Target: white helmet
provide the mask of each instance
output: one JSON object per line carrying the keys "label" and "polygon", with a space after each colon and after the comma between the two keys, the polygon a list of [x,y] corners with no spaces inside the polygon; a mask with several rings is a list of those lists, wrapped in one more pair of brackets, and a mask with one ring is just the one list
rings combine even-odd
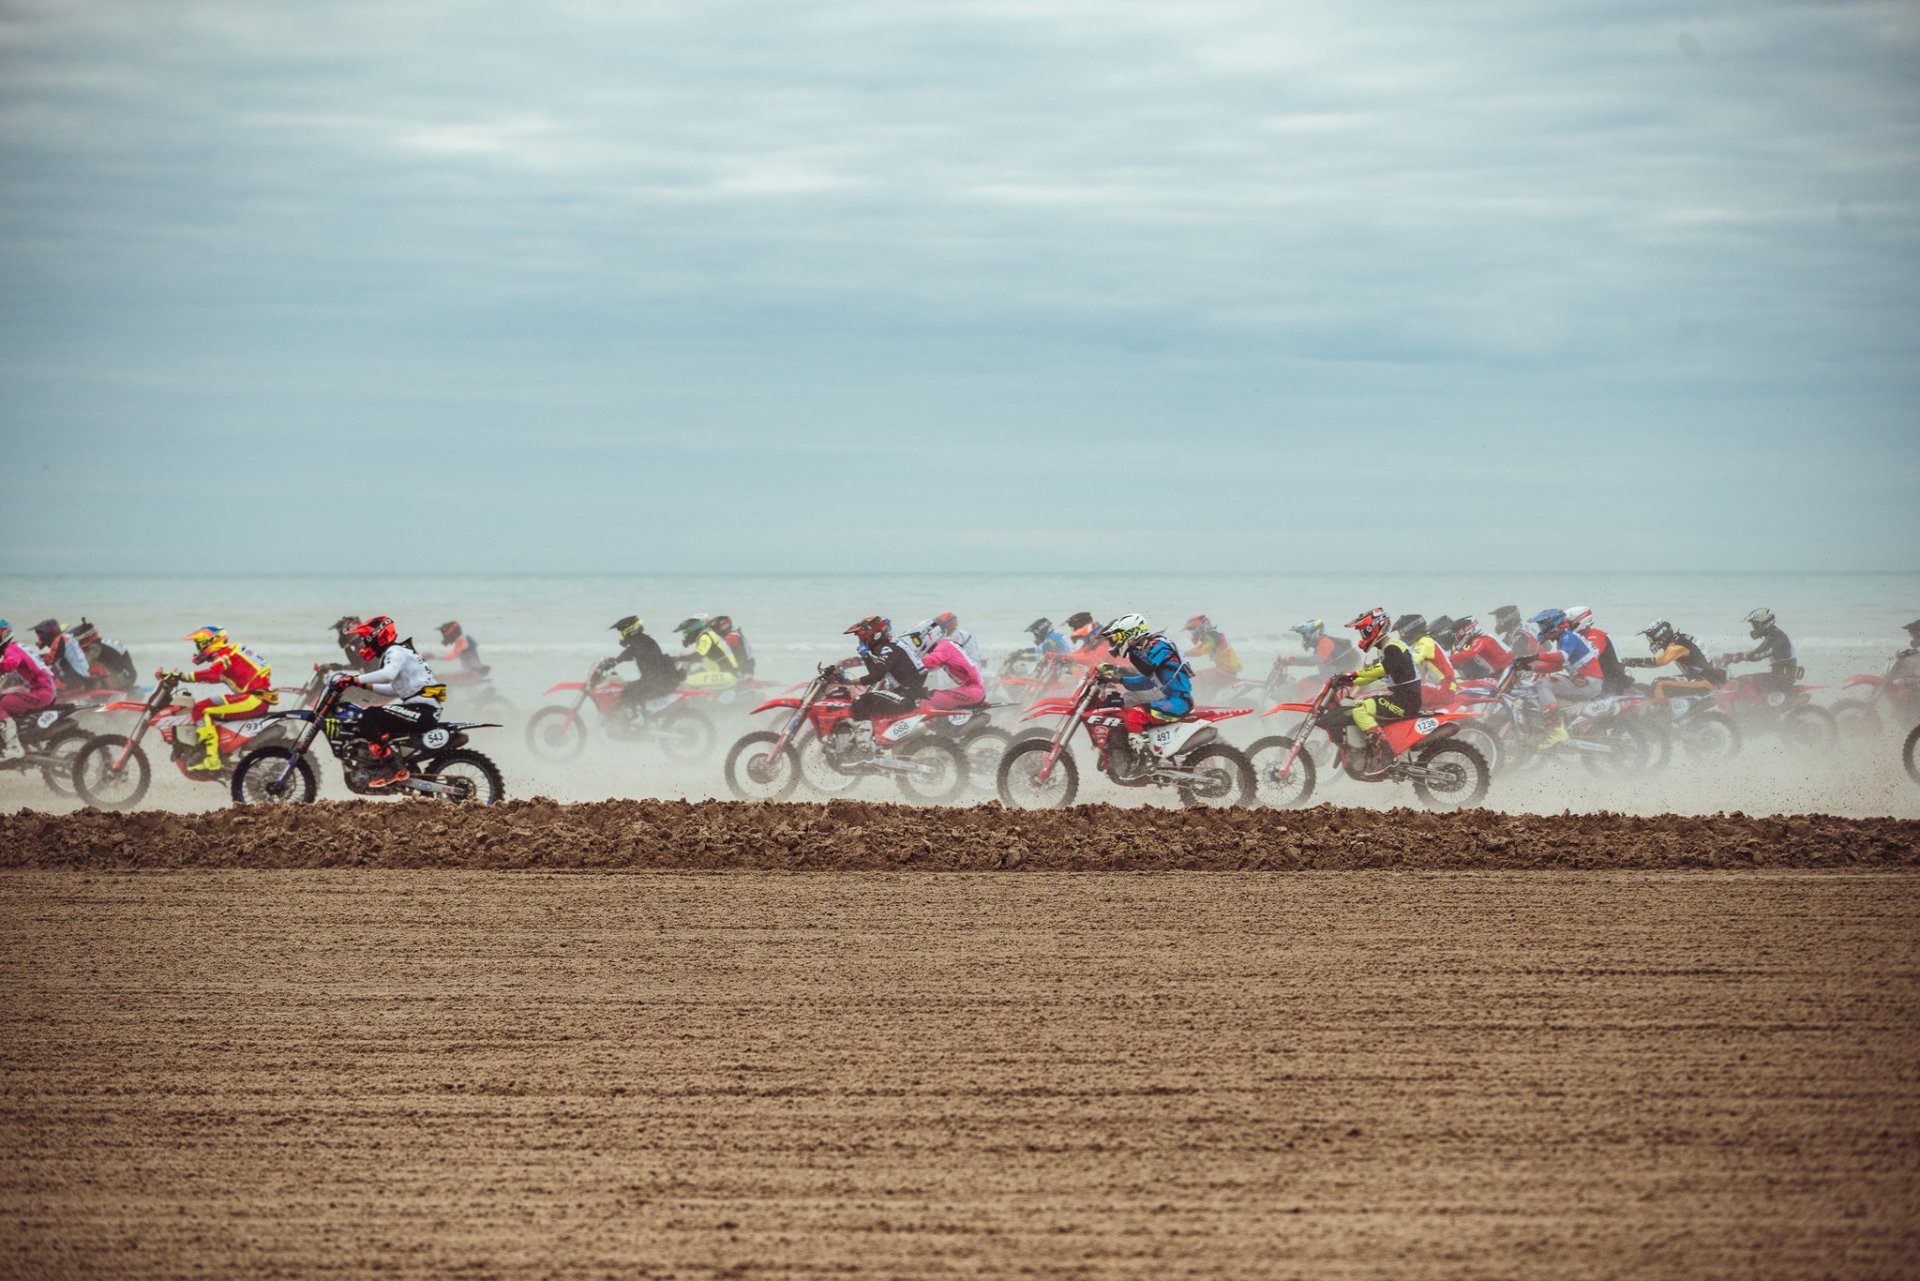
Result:
{"label": "white helmet", "polygon": [[1584,634],[1592,625],[1592,610],[1586,607],[1574,606],[1566,610],[1567,626],[1576,632]]}
{"label": "white helmet", "polygon": [[1143,616],[1129,611],[1099,628],[1099,634],[1106,639],[1116,651],[1123,651],[1150,632],[1149,625]]}
{"label": "white helmet", "polygon": [[924,657],[942,637],[932,619],[923,619],[902,634],[917,654]]}

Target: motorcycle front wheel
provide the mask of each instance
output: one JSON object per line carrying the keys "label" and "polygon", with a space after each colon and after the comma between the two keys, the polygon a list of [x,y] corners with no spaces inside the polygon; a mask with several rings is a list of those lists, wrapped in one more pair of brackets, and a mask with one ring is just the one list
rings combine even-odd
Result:
{"label": "motorcycle front wheel", "polygon": [[1037,809],[1064,808],[1072,803],[1078,789],[1078,767],[1071,752],[1063,748],[1048,777],[1043,780],[1039,776],[1052,746],[1050,739],[1029,739],[1015,743],[1003,756],[996,774],[996,790],[1002,805],[1014,809]]}
{"label": "motorcycle front wheel", "polygon": [[1733,759],[1740,752],[1742,737],[1740,731],[1730,718],[1719,712],[1695,712],[1674,725],[1674,737],[1693,760],[1718,763]]}
{"label": "motorcycle front wheel", "polygon": [[1257,740],[1245,750],[1253,775],[1255,796],[1259,803],[1269,808],[1296,808],[1306,805],[1314,793],[1318,768],[1312,755],[1303,747],[1293,765],[1283,778],[1278,771],[1293,747],[1296,740],[1288,736],[1272,736]]}
{"label": "motorcycle front wheel", "polygon": [[[230,787],[232,800],[237,804],[311,803],[316,798],[318,787],[317,778],[310,762],[289,747],[271,746],[253,750],[243,756],[233,774]],[[293,760],[293,770],[282,783],[281,779],[289,760]]]}
{"label": "motorcycle front wheel", "polygon": [[1917,725],[1908,735],[1903,745],[1902,760],[1907,773],[1916,783],[1920,783],[1920,725]]}
{"label": "motorcycle front wheel", "polygon": [[800,781],[799,761],[791,743],[786,745],[776,754],[773,750],[781,735],[771,731],[758,731],[742,736],[729,751],[723,768],[727,787],[737,799],[749,801],[782,801],[791,795]]}
{"label": "motorcycle front wheel", "polygon": [[1652,767],[1656,754],[1651,738],[1640,727],[1614,719],[1597,727],[1586,737],[1605,750],[1582,753],[1582,760],[1590,772],[1603,777],[1616,777],[1644,773]]}
{"label": "motorcycle front wheel", "polygon": [[528,748],[535,756],[552,760],[571,760],[580,756],[586,745],[588,731],[584,719],[570,708],[562,706],[549,706],[537,710],[528,720],[525,737]]}
{"label": "motorcycle front wheel", "polygon": [[151,780],[151,766],[143,749],[137,744],[133,746],[122,768],[116,771],[113,764],[126,744],[125,738],[97,736],[83,746],[73,759],[71,779],[75,792],[87,805],[104,810],[124,810],[136,805],[147,793]]}
{"label": "motorcycle front wheel", "polygon": [[999,764],[1013,741],[1012,736],[1001,730],[989,728],[975,732],[964,740],[963,747],[967,760],[970,787],[977,791],[990,792],[994,790]]}
{"label": "motorcycle front wheel", "polygon": [[1202,747],[1185,757],[1182,766],[1202,775],[1205,781],[1178,785],[1177,791],[1183,806],[1189,808],[1227,808],[1244,807],[1252,803],[1255,790],[1253,770],[1248,758],[1238,749],[1226,743],[1213,743]]}
{"label": "motorcycle front wheel", "polygon": [[968,762],[966,754],[952,742],[943,738],[923,736],[896,752],[897,758],[914,766],[914,772],[902,772],[895,777],[902,793],[908,800],[924,803],[945,803],[958,798],[968,785]]}
{"label": "motorcycle front wheel", "polygon": [[42,777],[47,787],[58,795],[71,796],[75,794],[73,779],[73,766],[78,754],[90,740],[91,736],[85,731],[76,727],[71,727],[57,734],[44,745],[42,751],[57,758],[59,763],[42,767]]}
{"label": "motorcycle front wheel", "polygon": [[1838,743],[1838,729],[1835,716],[1825,708],[1810,705],[1791,709],[1783,716],[1783,727],[1788,738],[1804,746],[1818,750],[1832,749]]}

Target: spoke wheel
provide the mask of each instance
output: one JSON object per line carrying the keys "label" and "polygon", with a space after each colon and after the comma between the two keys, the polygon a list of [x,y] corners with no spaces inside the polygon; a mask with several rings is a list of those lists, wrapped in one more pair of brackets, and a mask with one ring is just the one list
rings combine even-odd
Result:
{"label": "spoke wheel", "polygon": [[587,745],[587,727],[582,716],[566,707],[552,706],[539,709],[529,719],[525,733],[526,744],[533,755],[550,760],[571,760],[577,758]]}
{"label": "spoke wheel", "polygon": [[798,757],[791,742],[775,753],[779,735],[772,731],[756,731],[743,736],[730,749],[725,761],[724,774],[729,789],[737,799],[752,801],[781,801],[790,796],[800,782],[800,767]]}
{"label": "spoke wheel", "polygon": [[711,754],[717,743],[718,735],[711,719],[701,712],[681,704],[663,714],[656,730],[657,739],[664,755],[671,761],[688,762],[704,758]]}
{"label": "spoke wheel", "polygon": [[1279,772],[1296,740],[1288,736],[1272,736],[1257,740],[1248,747],[1246,752],[1253,774],[1255,797],[1259,804],[1272,808],[1296,808],[1306,805],[1314,793],[1317,775],[1317,765],[1311,753],[1303,748],[1292,766],[1283,777]]}
{"label": "spoke wheel", "polygon": [[78,752],[73,761],[71,779],[77,795],[88,805],[103,810],[124,810],[136,805],[147,794],[151,781],[151,766],[143,749],[137,744],[133,746],[122,768],[116,771],[113,766],[126,743],[125,738],[100,736],[92,739]]}
{"label": "spoke wheel", "polygon": [[943,738],[922,737],[897,751],[896,758],[916,766],[916,772],[897,774],[897,783],[903,795],[912,800],[924,803],[943,803],[957,799],[968,786],[968,764],[966,754],[955,744]]}
{"label": "spoke wheel", "polygon": [[504,779],[496,764],[488,757],[477,751],[458,749],[439,754],[422,772],[422,777],[459,786],[456,792],[428,794],[434,799],[491,806],[504,801],[506,794]]}
{"label": "spoke wheel", "polygon": [[1014,809],[1039,809],[1062,808],[1071,804],[1078,789],[1078,767],[1071,752],[1063,748],[1048,777],[1043,780],[1039,776],[1051,747],[1050,739],[1028,739],[1016,743],[1002,758],[996,776],[996,789],[1003,806]]}
{"label": "spoke wheel", "polygon": [[1013,742],[1012,736],[999,729],[987,729],[976,732],[965,740],[963,747],[967,760],[970,787],[977,792],[991,793],[995,790],[999,764]]}
{"label": "spoke wheel", "polygon": [[[311,803],[317,795],[317,778],[310,762],[288,747],[272,746],[253,750],[243,756],[234,772],[230,787],[232,799],[237,804],[266,804]],[[293,761],[293,772],[281,781],[289,759]]]}
{"label": "spoke wheel", "polygon": [[1225,808],[1244,807],[1252,803],[1255,792],[1253,770],[1247,758],[1239,749],[1225,743],[1211,743],[1186,756],[1181,765],[1203,776],[1205,781],[1180,785],[1177,790],[1183,806],[1190,808]]}
{"label": "spoke wheel", "polygon": [[1485,761],[1473,747],[1451,739],[1424,745],[1416,751],[1416,763],[1428,772],[1426,776],[1413,780],[1414,793],[1431,809],[1445,811],[1464,809],[1478,804],[1485,797],[1490,780],[1490,771]]}

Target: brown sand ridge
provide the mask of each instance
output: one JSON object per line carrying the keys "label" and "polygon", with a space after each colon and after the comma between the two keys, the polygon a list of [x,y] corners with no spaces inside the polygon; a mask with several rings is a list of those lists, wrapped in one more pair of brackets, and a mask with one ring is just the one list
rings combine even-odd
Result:
{"label": "brown sand ridge", "polygon": [[338,804],[186,814],[18,813],[0,817],[0,867],[355,867],[595,869],[996,870],[1588,869],[1913,867],[1920,864],[1920,821],[1817,816],[1627,816],[1611,814],[1521,815],[1482,811],[1451,815],[1322,807],[1301,811],[1200,811],[1092,806],[1054,812],[1013,812],[994,806],[936,809],[853,801],[781,805],[644,800],[573,803],[533,800],[487,809],[457,809],[430,803]]}

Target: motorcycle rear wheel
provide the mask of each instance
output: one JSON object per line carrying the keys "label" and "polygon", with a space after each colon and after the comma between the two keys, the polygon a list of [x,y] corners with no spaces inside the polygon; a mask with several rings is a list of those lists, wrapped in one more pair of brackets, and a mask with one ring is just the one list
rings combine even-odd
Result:
{"label": "motorcycle rear wheel", "polygon": [[1741,732],[1731,719],[1718,711],[1695,712],[1674,725],[1674,737],[1692,759],[1707,762],[1724,762],[1738,756],[1742,741]]}
{"label": "motorcycle rear wheel", "polygon": [[1584,737],[1606,750],[1581,752],[1582,761],[1591,773],[1604,777],[1619,777],[1644,773],[1652,768],[1657,753],[1651,738],[1641,727],[1613,719],[1597,726]]}
{"label": "motorcycle rear wheel", "polygon": [[1245,749],[1253,774],[1256,800],[1263,806],[1277,809],[1298,808],[1306,805],[1314,794],[1317,777],[1317,766],[1310,752],[1303,748],[1286,778],[1278,777],[1277,770],[1294,745],[1295,739],[1288,736],[1270,736],[1255,741]]}
{"label": "motorcycle rear wheel", "polygon": [[504,779],[497,765],[483,753],[467,749],[457,749],[439,753],[422,772],[422,777],[447,782],[465,782],[470,790],[466,796],[437,795],[433,798],[456,803],[476,802],[483,806],[497,805],[507,797]]}
{"label": "motorcycle rear wheel", "polygon": [[1902,759],[1907,773],[1916,783],[1920,783],[1920,725],[1916,725],[1906,738],[1903,746]]}
{"label": "motorcycle rear wheel", "polygon": [[962,746],[967,759],[970,787],[976,791],[989,793],[995,790],[999,763],[1013,743],[1013,738],[1006,731],[991,728],[977,731],[966,738]]}
{"label": "motorcycle rear wheel", "polygon": [[47,787],[58,795],[71,796],[75,794],[73,779],[73,766],[79,752],[93,737],[77,726],[64,727],[45,742],[40,750],[60,757],[60,764],[42,767],[42,777]]}
{"label": "motorcycle rear wheel", "polygon": [[724,764],[724,775],[729,789],[736,798],[745,801],[782,801],[788,798],[799,784],[801,773],[798,758],[791,743],[784,746],[776,757],[772,749],[781,735],[772,731],[755,731],[742,736],[729,751]]}
{"label": "motorcycle rear wheel", "polygon": [[1043,783],[1037,776],[1052,746],[1050,739],[1028,739],[1015,743],[1002,758],[996,774],[996,790],[1002,805],[1012,809],[1058,809],[1072,804],[1078,788],[1078,767],[1071,752],[1063,749],[1048,778]]}
{"label": "motorcycle rear wheel", "polygon": [[663,754],[668,760],[684,763],[700,759],[710,755],[717,743],[717,732],[711,719],[703,713],[681,704],[663,714],[655,731]]}
{"label": "motorcycle rear wheel", "polygon": [[[317,778],[310,762],[303,756],[297,756],[292,747],[270,746],[252,750],[244,754],[233,774],[230,786],[231,799],[238,805],[261,804],[312,803],[318,792]],[[292,773],[287,777],[283,790],[276,792],[272,790],[290,758],[294,761]]]}
{"label": "motorcycle rear wheel", "polygon": [[526,745],[534,755],[543,759],[564,761],[579,758],[586,745],[588,733],[584,718],[563,706],[549,706],[536,710],[529,719],[525,732]]}
{"label": "motorcycle rear wheel", "polygon": [[1804,746],[1818,750],[1829,750],[1838,744],[1838,730],[1835,716],[1825,708],[1809,705],[1791,709],[1782,717],[1782,728],[1788,738]]}
{"label": "motorcycle rear wheel", "polygon": [[116,773],[111,767],[127,741],[123,736],[95,736],[73,758],[71,778],[76,794],[89,806],[103,810],[116,811],[131,808],[145,797],[151,782],[151,767],[143,748],[136,744],[132,748],[122,769]]}
{"label": "motorcycle rear wheel", "polygon": [[1430,778],[1415,778],[1412,783],[1415,793],[1428,808],[1439,811],[1462,810],[1476,805],[1485,797],[1490,781],[1490,770],[1484,758],[1470,745],[1450,738],[1422,745],[1415,752],[1415,762],[1424,768],[1448,775],[1446,782]]}
{"label": "motorcycle rear wheel", "polygon": [[1239,808],[1251,805],[1255,790],[1254,774],[1247,756],[1237,748],[1225,743],[1213,743],[1202,747],[1185,757],[1183,766],[1214,776],[1214,784],[1204,787],[1194,784],[1181,784],[1176,790],[1185,808]]}
{"label": "motorcycle rear wheel", "polygon": [[924,736],[897,751],[897,758],[932,770],[930,774],[900,773],[896,777],[900,790],[909,800],[925,803],[944,803],[957,799],[968,787],[968,759],[966,753],[948,739]]}

